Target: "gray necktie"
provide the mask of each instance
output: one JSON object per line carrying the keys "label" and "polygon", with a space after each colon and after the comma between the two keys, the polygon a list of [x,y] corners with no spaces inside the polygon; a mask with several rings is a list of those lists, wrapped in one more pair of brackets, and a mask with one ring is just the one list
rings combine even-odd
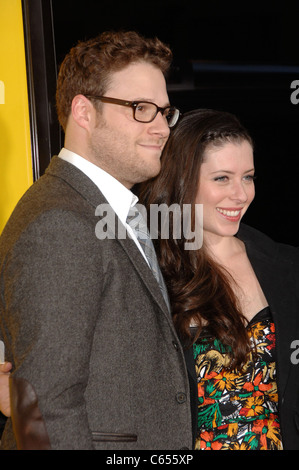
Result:
{"label": "gray necktie", "polygon": [[146,222],[141,213],[138,209],[139,204],[134,205],[136,206],[130,208],[127,218],[127,222],[130,226],[135,234],[143,250],[148,261],[150,267],[158,283],[163,296],[167,306],[170,312],[170,307],[168,295],[164,280],[160,268],[158,264],[157,258],[153,244],[151,239],[149,233]]}

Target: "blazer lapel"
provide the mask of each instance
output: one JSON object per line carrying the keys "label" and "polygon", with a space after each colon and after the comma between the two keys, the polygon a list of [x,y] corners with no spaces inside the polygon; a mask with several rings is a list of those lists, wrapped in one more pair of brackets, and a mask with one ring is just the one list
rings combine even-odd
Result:
{"label": "blazer lapel", "polygon": [[[96,209],[101,204],[108,204],[108,202],[96,185],[80,170],[73,165],[61,159],[57,156],[54,156],[51,161],[46,171],[46,174],[57,177],[63,180],[75,190]],[[127,234],[126,238],[115,238],[125,251],[130,261],[138,272],[142,280],[156,302],[164,312],[173,328],[171,317],[166,304],[160,290],[159,286],[150,269],[137,247],[134,241]],[[116,226],[121,223],[115,213],[116,222]]]}
{"label": "blazer lapel", "polygon": [[132,263],[142,279],[147,288],[151,294],[154,298],[156,302],[171,321],[171,325],[172,323],[171,315],[165,302],[159,286],[150,268],[139,251],[134,241],[130,239],[128,234],[126,239],[118,239],[118,241],[121,245]]}

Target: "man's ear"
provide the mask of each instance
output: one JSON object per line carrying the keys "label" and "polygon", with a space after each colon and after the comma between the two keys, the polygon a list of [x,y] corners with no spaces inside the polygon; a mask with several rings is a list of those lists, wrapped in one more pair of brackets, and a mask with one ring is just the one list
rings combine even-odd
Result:
{"label": "man's ear", "polygon": [[88,129],[90,125],[92,119],[92,115],[95,111],[93,105],[84,95],[80,94],[74,97],[72,103],[72,115],[75,122],[81,127],[85,129]]}

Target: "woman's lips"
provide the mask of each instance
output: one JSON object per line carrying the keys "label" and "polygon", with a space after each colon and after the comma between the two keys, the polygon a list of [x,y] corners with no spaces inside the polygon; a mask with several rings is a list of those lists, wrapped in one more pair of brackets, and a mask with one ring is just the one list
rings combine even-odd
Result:
{"label": "woman's lips", "polygon": [[239,221],[241,217],[241,213],[242,209],[240,208],[225,208],[227,209],[217,207],[216,209],[221,216],[222,216],[226,219],[232,221]]}

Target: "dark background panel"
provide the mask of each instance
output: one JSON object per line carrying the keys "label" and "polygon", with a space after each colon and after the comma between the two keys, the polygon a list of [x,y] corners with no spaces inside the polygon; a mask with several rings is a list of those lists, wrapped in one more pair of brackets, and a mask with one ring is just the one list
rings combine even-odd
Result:
{"label": "dark background panel", "polygon": [[134,29],[147,36],[157,36],[170,45],[174,54],[174,62],[168,85],[171,102],[179,107],[183,112],[200,107],[221,109],[235,113],[249,129],[255,142],[255,160],[257,172],[256,199],[246,215],[245,221],[267,233],[277,240],[295,245],[299,244],[296,227],[297,209],[297,175],[299,168],[299,105],[291,103],[291,83],[299,78],[299,1],[269,1],[265,0],[247,2],[156,0],[148,1],[88,0],[52,0],[53,16],[53,25],[57,64],[60,64],[65,54],[78,40],[90,38],[105,30]]}
{"label": "dark background panel", "polygon": [[53,21],[51,4],[51,0],[22,0],[23,19],[24,29],[24,42],[26,54],[26,63],[29,103],[31,140],[31,149],[33,164],[33,177],[34,181],[40,177],[44,172],[50,161],[51,157],[61,145],[61,137],[60,128],[57,120],[55,106],[55,96],[57,69],[57,65],[53,27]]}

